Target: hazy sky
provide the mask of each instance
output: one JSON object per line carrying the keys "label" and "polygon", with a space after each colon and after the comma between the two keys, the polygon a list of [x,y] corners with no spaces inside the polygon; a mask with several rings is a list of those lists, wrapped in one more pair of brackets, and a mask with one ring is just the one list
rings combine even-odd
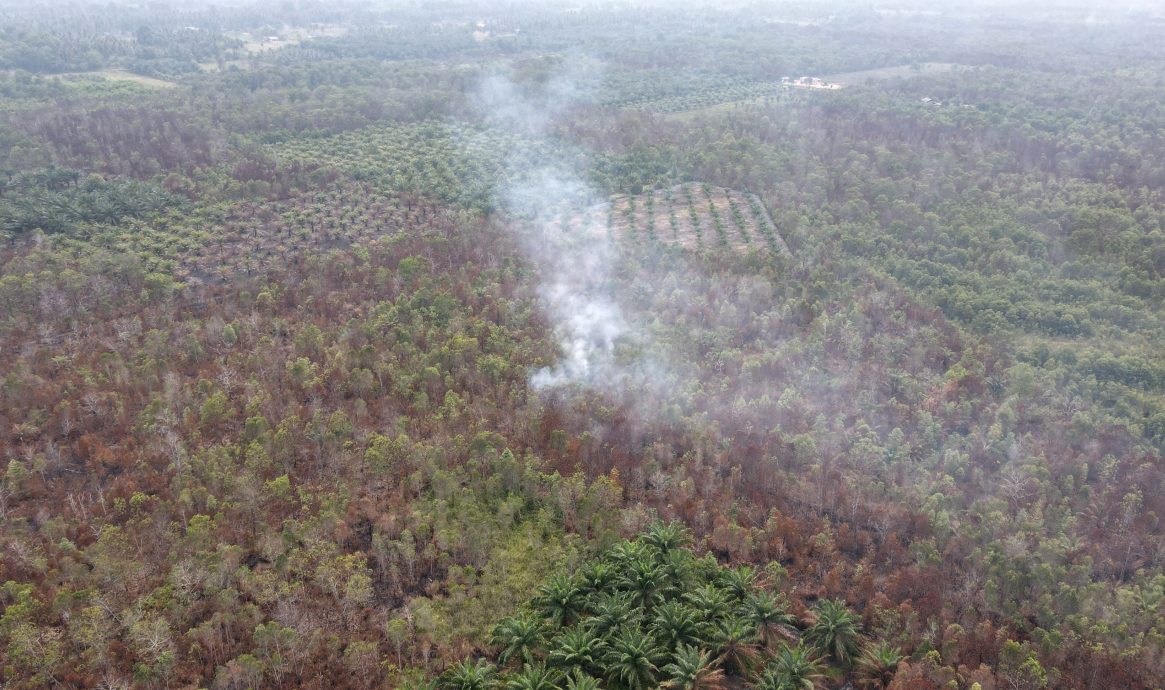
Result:
{"label": "hazy sky", "polygon": [[[1071,10],[1080,12],[1103,11],[1159,11],[1165,8],[1165,0],[887,0],[880,1],[858,0],[469,0],[442,2],[443,7],[460,5],[469,8],[511,7],[515,5],[560,6],[641,6],[754,7],[767,10],[780,9],[801,10],[813,8],[824,11],[854,9],[933,11],[987,9],[995,12],[1012,10],[1022,12]],[[135,0],[0,0],[0,6],[8,8],[28,8],[38,6],[65,7],[86,7],[116,5],[183,9],[213,5],[221,7],[240,7],[269,6],[273,8],[320,5],[340,6],[347,5],[364,8],[423,7],[427,4],[424,0],[341,0],[324,3],[313,0]]]}

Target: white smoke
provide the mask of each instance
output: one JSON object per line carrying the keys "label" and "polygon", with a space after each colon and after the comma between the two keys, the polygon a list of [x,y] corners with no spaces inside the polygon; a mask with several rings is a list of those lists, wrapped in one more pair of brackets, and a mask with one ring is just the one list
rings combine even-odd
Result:
{"label": "white smoke", "polygon": [[[538,267],[543,277],[537,293],[552,321],[563,357],[556,364],[533,371],[528,382],[535,390],[574,385],[598,388],[624,384],[633,371],[630,365],[621,364],[617,355],[620,343],[639,343],[643,336],[629,324],[613,288],[613,271],[619,259],[617,248],[594,213],[581,213],[589,207],[593,210],[600,197],[586,182],[584,172],[571,167],[563,156],[533,164],[514,158],[507,169],[507,187],[498,190],[499,201],[516,223],[523,226],[517,233],[522,250]],[[478,102],[488,123],[545,142],[544,150],[552,150],[547,134],[557,119],[586,97],[586,85],[596,81],[591,74],[581,75],[577,71],[555,76],[536,89],[524,90],[501,74],[486,78],[479,89]],[[564,215],[587,219],[568,230],[555,221]]]}
{"label": "white smoke", "polygon": [[575,294],[568,285],[559,282],[543,287],[541,296],[558,320],[556,331],[565,358],[553,367],[545,367],[534,372],[530,378],[531,387],[541,389],[573,384],[597,385],[601,383],[609,383],[621,377],[622,373],[615,362],[615,345],[617,340],[627,332],[627,325],[618,306],[601,295]]}
{"label": "white smoke", "polygon": [[532,372],[530,386],[539,389],[577,384],[593,387],[620,384],[629,372],[617,362],[616,349],[619,342],[635,340],[637,336],[625,316],[613,287],[613,270],[619,259],[617,248],[607,235],[604,227],[589,223],[567,230],[554,222],[556,212],[577,213],[594,201],[595,195],[576,172],[555,164],[511,176],[521,181],[506,191],[505,206],[514,216],[531,220],[518,237],[523,250],[538,266],[543,277],[537,293],[553,323],[563,358],[555,365]]}

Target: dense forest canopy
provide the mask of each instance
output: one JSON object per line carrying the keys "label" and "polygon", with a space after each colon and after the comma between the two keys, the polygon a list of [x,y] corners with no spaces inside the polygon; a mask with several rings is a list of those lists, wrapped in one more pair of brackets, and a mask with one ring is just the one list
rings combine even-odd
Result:
{"label": "dense forest canopy", "polygon": [[1165,12],[1154,3],[1029,2],[461,2],[0,2],[0,685],[16,688],[704,688],[1162,689],[1165,674]]}

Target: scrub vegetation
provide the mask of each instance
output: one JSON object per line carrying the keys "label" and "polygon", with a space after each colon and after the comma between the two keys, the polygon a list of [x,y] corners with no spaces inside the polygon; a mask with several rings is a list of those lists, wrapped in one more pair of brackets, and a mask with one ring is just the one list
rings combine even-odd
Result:
{"label": "scrub vegetation", "polygon": [[[934,2],[881,11],[864,2],[715,4],[347,3],[67,5],[0,2],[0,686],[16,688],[345,688],[524,689],[1161,688],[1165,651],[1165,61],[1161,14],[1061,4],[979,9]],[[844,87],[796,88],[781,80],[811,75]]]}

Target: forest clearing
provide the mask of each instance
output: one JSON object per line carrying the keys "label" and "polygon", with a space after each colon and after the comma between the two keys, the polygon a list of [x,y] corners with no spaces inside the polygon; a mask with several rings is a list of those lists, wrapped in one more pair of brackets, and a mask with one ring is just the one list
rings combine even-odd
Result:
{"label": "forest clearing", "polygon": [[553,218],[548,227],[551,231],[605,233],[609,236],[629,243],[658,242],[676,245],[690,250],[725,249],[737,252],[747,252],[751,249],[774,254],[789,252],[767,210],[755,195],[699,183],[688,183],[657,190],[651,189],[637,195],[614,195],[608,202],[592,206],[582,211],[565,211]]}

